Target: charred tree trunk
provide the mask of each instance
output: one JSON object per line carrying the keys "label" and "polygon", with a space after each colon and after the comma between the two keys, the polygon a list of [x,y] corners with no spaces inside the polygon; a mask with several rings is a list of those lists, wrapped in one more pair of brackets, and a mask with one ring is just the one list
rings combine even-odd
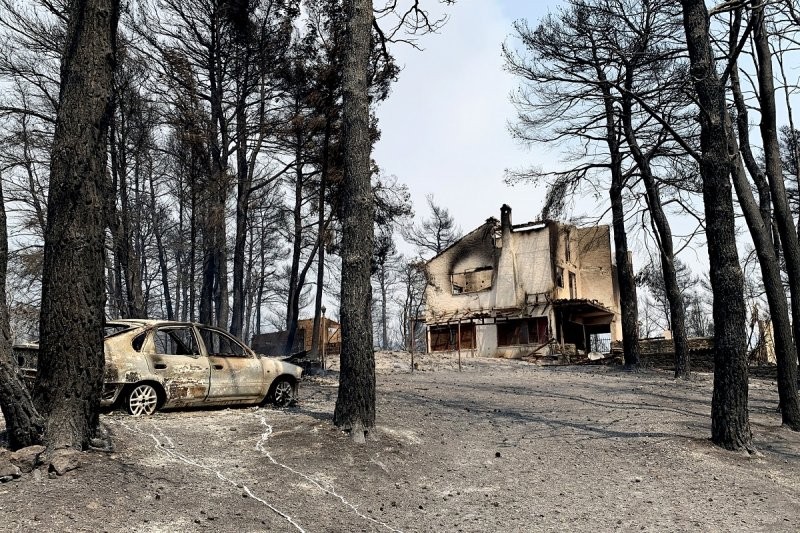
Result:
{"label": "charred tree trunk", "polygon": [[245,83],[239,81],[239,99],[236,109],[236,133],[237,187],[236,218],[236,230],[233,263],[233,303],[230,332],[238,337],[242,335],[246,303],[246,298],[244,281],[245,273],[245,259],[250,192],[251,182],[247,154],[247,116]]}
{"label": "charred tree trunk", "polygon": [[386,281],[387,272],[386,271],[386,263],[384,260],[380,265],[380,281],[381,303],[381,348],[384,350],[388,349],[388,328],[387,305],[387,295],[388,289]]}
{"label": "charred tree trunk", "polygon": [[634,132],[632,123],[633,107],[631,92],[633,88],[633,73],[629,65],[626,75],[622,114],[624,129],[627,142],[645,185],[647,203],[656,231],[656,237],[658,242],[665,289],[670,309],[670,324],[673,334],[675,358],[675,378],[688,378],[690,374],[690,362],[685,323],[685,307],[683,297],[677,279],[671,228],[662,206],[657,184],[652,172],[648,156],[642,151]]}
{"label": "charred tree trunk", "polygon": [[[793,220],[786,193],[778,139],[774,79],[772,64],[772,56],[766,24],[763,3],[753,2],[755,22],[753,29],[753,35],[759,67],[757,71],[761,117],[760,126],[767,175],[774,208],[774,216],[787,268],[793,311],[795,339],[800,339],[800,242]],[[787,427],[800,432],[800,404],[798,400],[797,377],[797,357],[796,352],[792,356],[777,358],[778,372],[778,386],[783,422]]]}
{"label": "charred tree trunk", "polygon": [[[144,300],[139,258],[134,248],[130,216],[131,209],[128,186],[127,117],[118,97],[114,103],[116,117],[109,123],[110,135],[110,149],[112,181],[114,186],[108,195],[106,207],[110,230],[114,245],[114,256],[117,279],[115,299],[122,303],[122,281],[124,280],[125,293],[124,298],[125,305],[119,307],[123,318],[145,318]],[[117,209],[116,197],[118,193],[121,208]]]}
{"label": "charred tree trunk", "polygon": [[323,228],[325,217],[326,190],[329,164],[329,154],[331,138],[332,120],[329,115],[326,119],[326,123],[323,141],[322,159],[320,177],[320,187],[318,201],[318,252],[316,278],[315,309],[311,352],[310,356],[312,360],[320,360],[319,348],[321,341],[320,337],[321,313],[324,286],[325,264],[325,232]]}
{"label": "charred tree trunk", "polygon": [[[751,235],[762,272],[764,288],[767,297],[774,334],[775,352],[779,367],[779,393],[783,423],[792,428],[793,412],[798,406],[797,383],[781,383],[781,365],[785,366],[789,360],[797,360],[797,352],[792,336],[792,328],[789,318],[789,310],[786,296],[782,283],[779,262],[772,244],[771,232],[762,217],[741,163],[735,158],[733,169],[733,181],[742,211],[744,215]],[[731,134],[731,143],[735,146],[736,139]]]}
{"label": "charred tree trunk", "polygon": [[[324,285],[325,261],[324,232],[321,228],[319,236],[318,234],[319,243],[317,253],[316,289],[315,294],[315,310],[313,326],[312,343],[310,358],[313,360],[319,360],[319,348],[321,340],[320,336],[321,314]],[[323,227],[324,215],[324,181],[320,190],[320,205],[322,208],[318,223],[320,228]]]}
{"label": "charred tree trunk", "polygon": [[[304,181],[303,160],[303,141],[301,132],[296,132],[295,137],[295,187],[294,204],[292,212],[293,218],[293,247],[289,281],[286,316],[287,336],[284,353],[288,354],[292,353],[297,330],[297,324],[299,316],[299,295],[302,288],[302,283],[300,279],[300,265],[303,241],[303,225],[302,214]],[[298,115],[300,110],[295,110]]]}
{"label": "charred tree trunk", "polygon": [[41,443],[44,421],[36,410],[30,393],[20,377],[16,361],[13,356],[6,293],[6,282],[8,251],[6,220],[1,179],[0,182],[0,407],[4,416],[9,448],[13,450]]}
{"label": "charred tree trunk", "polygon": [[702,176],[711,283],[714,297],[713,314],[715,327],[714,388],[712,403],[712,441],[718,445],[728,449],[752,448],[752,439],[748,411],[748,376],[745,331],[745,305],[743,295],[743,277],[736,247],[734,214],[730,181],[731,166],[725,115],[724,88],[717,74],[709,34],[709,16],[704,0],[682,0],[682,16],[691,65],[690,72],[700,109],[699,113],[701,150],[700,172]]}
{"label": "charred tree trunk", "polygon": [[119,4],[113,0],[77,0],[70,5],[64,51],[62,56],[59,104],[51,153],[51,170],[43,274],[39,361],[34,397],[37,407],[46,418],[44,440],[49,449],[67,447],[84,449],[98,425],[99,396],[102,390],[104,359],[103,345],[105,300],[103,270],[106,157],[108,125],[111,119],[111,94]]}
{"label": "charred tree trunk", "polygon": [[344,8],[347,25],[344,48],[343,85],[343,125],[344,171],[342,198],[342,241],[341,324],[342,340],[340,382],[333,422],[338,426],[350,430],[353,440],[363,441],[365,433],[375,426],[375,365],[372,337],[371,306],[371,260],[373,249],[373,199],[371,187],[370,154],[371,150],[368,84],[368,65],[371,46],[372,2],[368,0],[345,0]]}
{"label": "charred tree trunk", "polygon": [[[771,199],[774,195],[769,182],[774,181],[770,173],[775,171],[775,154],[764,157],[768,165],[767,178],[763,175],[750,148],[748,108],[741,87],[735,63],[731,71],[731,88],[737,110],[737,128],[741,149],[736,151],[741,154],[749,173],[755,182],[759,193],[759,204],[753,197],[752,189],[738,160],[734,161],[733,177],[737,195],[751,235],[760,265],[775,335],[775,353],[778,365],[778,387],[783,423],[794,430],[800,429],[800,407],[797,394],[797,349],[792,337],[792,328],[796,339],[800,333],[800,304],[796,292],[792,291],[791,308],[793,323],[789,320],[789,310],[780,270],[780,241],[774,236],[782,233],[779,226],[777,233],[772,231],[773,222],[777,222],[782,207],[776,205],[774,221],[772,214]],[[762,120],[762,137],[765,133],[764,122],[771,120],[763,114],[772,114],[772,123],[774,129],[774,99],[771,95],[771,54],[768,49],[758,54],[760,62],[768,62],[759,69],[759,78],[762,74],[770,76],[770,81],[762,81],[766,86],[760,87],[761,91],[770,91],[770,95],[761,96],[767,104],[761,106]],[[754,23],[754,39],[758,49],[766,44],[762,16]],[[730,49],[734,50],[737,42],[742,8],[736,11],[730,39]],[[777,200],[785,209],[786,198],[782,182],[775,187],[775,193],[782,193],[783,201]],[[793,222],[789,214],[788,230],[794,233]],[[731,132],[731,143],[735,147],[736,139]],[[791,261],[791,254],[786,254],[787,266]],[[777,132],[773,129],[775,142],[777,142]],[[769,137],[769,126],[765,134]],[[780,161],[776,162],[780,172]],[[769,143],[765,137],[764,146]]]}
{"label": "charred tree trunk", "polygon": [[255,297],[255,293],[253,285],[253,277],[255,246],[255,240],[251,229],[251,235],[248,246],[248,252],[246,272],[245,287],[246,295],[245,302],[244,323],[242,335],[242,339],[249,344],[252,337],[252,322],[253,308]]}
{"label": "charred tree trunk", "polygon": [[623,187],[619,180],[612,177],[612,184],[610,188],[610,196],[612,211],[612,222],[614,233],[615,255],[620,296],[624,361],[625,369],[636,369],[640,362],[640,352],[638,338],[638,314],[636,288],[633,270],[628,251],[622,196]]}
{"label": "charred tree trunk", "polygon": [[159,219],[158,207],[152,170],[151,168],[149,173],[150,203],[150,207],[151,221],[157,248],[158,260],[165,306],[168,320],[175,320],[175,313],[173,309],[173,300],[170,287],[169,278],[169,271],[167,262],[166,251],[163,242],[162,234]]}
{"label": "charred tree trunk", "polygon": [[595,67],[604,100],[605,140],[609,150],[610,160],[611,184],[609,191],[612,213],[612,219],[621,311],[624,363],[626,369],[637,369],[640,361],[640,352],[638,336],[638,303],[633,269],[629,256],[623,199],[625,183],[622,167],[622,156],[616,122],[617,114],[614,109],[614,99],[611,93],[611,87],[601,66],[602,62],[597,58],[595,53]]}

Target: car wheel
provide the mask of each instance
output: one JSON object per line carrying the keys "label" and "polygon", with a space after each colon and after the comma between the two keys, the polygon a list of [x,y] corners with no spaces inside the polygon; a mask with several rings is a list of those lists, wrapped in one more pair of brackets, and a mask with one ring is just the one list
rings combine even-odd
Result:
{"label": "car wheel", "polygon": [[152,415],[156,410],[158,406],[158,394],[155,388],[149,384],[139,384],[130,390],[126,398],[126,408],[129,414],[136,416],[147,415]]}
{"label": "car wheel", "polygon": [[294,402],[294,387],[288,378],[279,378],[278,379],[273,386],[270,398],[271,403],[278,407],[286,407],[290,405]]}

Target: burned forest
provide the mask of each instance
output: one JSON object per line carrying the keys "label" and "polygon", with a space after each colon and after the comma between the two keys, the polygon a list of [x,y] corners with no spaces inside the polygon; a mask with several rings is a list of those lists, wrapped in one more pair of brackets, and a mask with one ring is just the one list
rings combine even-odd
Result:
{"label": "burned forest", "polygon": [[800,128],[796,127],[800,6],[795,0],[556,0],[538,3],[442,0],[0,0],[0,524],[9,531],[307,531],[796,530],[800,484]]}

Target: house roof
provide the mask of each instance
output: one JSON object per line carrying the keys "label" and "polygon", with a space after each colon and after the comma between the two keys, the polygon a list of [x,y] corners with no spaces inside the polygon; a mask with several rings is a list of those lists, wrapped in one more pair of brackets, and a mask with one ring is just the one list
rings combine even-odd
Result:
{"label": "house roof", "polygon": [[482,224],[473,230],[463,236],[457,240],[437,254],[424,262],[427,264],[433,261],[441,256],[451,249],[456,246],[467,237],[476,233],[480,230],[485,230],[487,225],[497,226],[499,225],[499,221],[493,217],[490,217]]}
{"label": "house roof", "polygon": [[604,315],[614,315],[614,311],[605,306],[600,302],[596,300],[582,299],[559,299],[552,302],[554,309],[561,311],[568,311],[576,314],[601,316]]}

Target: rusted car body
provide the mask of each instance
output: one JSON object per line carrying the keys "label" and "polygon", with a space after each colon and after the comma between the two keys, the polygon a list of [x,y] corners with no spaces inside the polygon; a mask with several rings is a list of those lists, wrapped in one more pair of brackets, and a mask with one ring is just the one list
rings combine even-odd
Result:
{"label": "rusted car body", "polygon": [[[100,405],[111,406],[121,403],[129,413],[136,415],[149,415],[161,408],[207,405],[255,404],[270,402],[280,406],[288,405],[295,400],[302,369],[295,365],[274,358],[257,355],[243,343],[223,330],[195,323],[154,320],[127,319],[110,321],[106,324],[104,387]],[[26,345],[28,364],[22,367],[23,376],[30,380],[36,373],[31,367],[30,345]]]}

